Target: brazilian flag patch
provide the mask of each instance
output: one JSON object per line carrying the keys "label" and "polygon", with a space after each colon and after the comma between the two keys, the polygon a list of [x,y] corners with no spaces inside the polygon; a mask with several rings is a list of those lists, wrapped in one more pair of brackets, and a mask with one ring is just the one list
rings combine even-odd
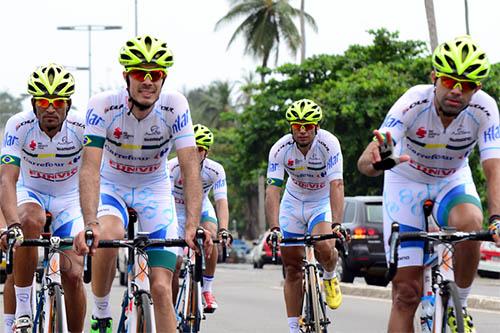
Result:
{"label": "brazilian flag patch", "polygon": [[272,186],[282,187],[283,185],[283,180],[274,178],[268,178],[266,182],[268,186],[269,185],[274,185]]}
{"label": "brazilian flag patch", "polygon": [[101,137],[97,136],[89,135],[85,135],[84,138],[84,143],[83,141],[84,146],[95,147],[102,148],[104,145],[105,139]]}
{"label": "brazilian flag patch", "polygon": [[10,155],[6,155],[8,154],[1,156],[1,164],[10,164],[18,166],[20,166],[20,158]]}

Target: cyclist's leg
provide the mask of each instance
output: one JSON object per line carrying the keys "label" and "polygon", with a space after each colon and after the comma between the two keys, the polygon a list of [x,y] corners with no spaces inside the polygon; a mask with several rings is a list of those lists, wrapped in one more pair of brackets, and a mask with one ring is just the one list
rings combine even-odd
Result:
{"label": "cyclist's leg", "polygon": [[[82,278],[83,268],[83,257],[77,255],[71,247],[64,250],[65,255],[60,256],[61,277],[65,298],[67,317],[68,330],[71,332],[79,332],[83,331],[84,320],[86,311],[86,296]],[[53,219],[51,225],[52,232],[54,236],[58,236],[62,238],[73,237],[83,229],[83,222],[77,191],[75,193],[54,198],[47,210],[52,213]],[[71,202],[72,206],[68,206]]]}
{"label": "cyclist's leg", "polygon": [[[178,227],[174,203],[168,185],[166,184],[169,180],[165,178],[165,183],[159,182],[153,185],[135,189],[133,202],[131,206],[137,211],[140,231],[149,232],[150,238],[169,239],[178,237]],[[174,332],[176,325],[176,321],[173,304],[172,293],[172,279],[177,259],[178,248],[149,247],[146,251],[148,255],[148,261],[152,271],[150,285],[152,295],[154,304],[154,312],[157,330],[161,331]]]}
{"label": "cyclist's leg", "polygon": [[[282,261],[286,274],[284,284],[284,292],[288,321],[290,332],[299,332],[299,324],[298,320],[301,314],[303,295],[303,288],[302,284],[303,272],[303,268],[304,249],[303,245],[297,246],[289,246],[281,245],[281,255]],[[303,206],[303,202],[295,198],[285,191],[280,207],[279,219],[280,227],[284,237],[296,237],[305,236],[307,225],[307,221],[302,217]]]}
{"label": "cyclist's leg", "polygon": [[[14,254],[14,277],[16,300],[16,318],[27,315],[32,315],[31,302],[31,289],[34,274],[38,261],[38,249],[35,247],[19,247]],[[25,240],[39,237],[45,223],[45,211],[44,207],[45,201],[45,197],[38,193],[32,190],[21,187],[17,189],[18,203],[18,212]]]}
{"label": "cyclist's leg", "polygon": [[[318,202],[311,203],[309,202],[305,204],[305,214],[308,214],[308,231],[311,235],[326,234],[332,233],[331,225],[332,219],[329,197]],[[330,239],[319,242],[314,245],[316,258],[320,264],[321,264],[325,271],[333,274],[338,257],[338,252],[335,248],[335,240]]]}
{"label": "cyclist's leg", "polygon": [[[94,302],[92,313],[93,318],[98,318],[102,319],[111,317],[110,292],[116,271],[116,262],[118,253],[118,249],[98,249],[92,260],[92,290]],[[102,240],[119,239],[123,239],[125,233],[124,224],[126,228],[128,221],[128,215],[125,204],[122,198],[123,196],[122,189],[115,185],[102,181],[101,186],[100,207],[99,205],[98,219],[100,223],[100,236]]]}
{"label": "cyclist's leg", "polygon": [[12,332],[12,325],[14,324],[15,318],[16,301],[14,289],[14,279],[12,274],[8,274],[4,286],[3,291],[4,313],[4,329],[6,333]]}
{"label": "cyclist's leg", "polygon": [[[180,271],[182,264],[184,252],[184,248],[178,248],[178,254],[177,258],[176,267],[172,279],[172,298],[174,305],[177,298],[179,287],[179,279]],[[176,215],[178,223],[178,237],[183,239],[185,234],[185,205],[181,202],[176,201],[175,205],[176,209]]]}
{"label": "cyclist's leg", "polygon": [[[206,268],[203,274],[203,286],[202,291],[206,306],[205,307],[208,313],[215,311],[218,307],[217,303],[212,292],[212,286],[214,279],[218,256],[218,247],[214,243],[210,257],[206,259]],[[203,210],[201,220],[201,226],[210,232],[213,237],[216,238],[218,229],[218,225],[216,215],[213,207],[209,200],[206,200],[203,205]]]}
{"label": "cyclist's leg", "polygon": [[[423,242],[403,242],[399,250],[398,272],[392,282],[392,305],[388,328],[388,332],[413,332],[413,321],[416,310],[420,302],[422,291]],[[422,230],[424,225],[424,218],[422,204],[425,199],[433,199],[434,192],[428,185],[415,182],[391,172],[385,172],[383,205],[384,215],[384,244],[387,255],[389,251],[388,246],[392,222],[396,221],[400,223],[400,231],[413,231]]]}

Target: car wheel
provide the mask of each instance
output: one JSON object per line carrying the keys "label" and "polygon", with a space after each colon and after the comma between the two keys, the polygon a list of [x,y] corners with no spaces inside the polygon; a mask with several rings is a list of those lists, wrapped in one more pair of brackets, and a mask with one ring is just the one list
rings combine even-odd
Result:
{"label": "car wheel", "polygon": [[389,282],[385,277],[386,276],[376,276],[366,275],[365,278],[365,282],[369,285],[383,286],[383,287],[387,286]]}
{"label": "car wheel", "polygon": [[500,272],[495,272],[482,270],[478,270],[478,274],[480,277],[496,279],[500,279]]}
{"label": "car wheel", "polygon": [[253,267],[256,269],[262,269],[263,267],[263,263],[260,259],[259,261],[254,261],[253,263]]}
{"label": "car wheel", "polygon": [[338,257],[337,264],[335,270],[337,276],[341,282],[343,282],[352,283],[355,277],[354,273],[348,268],[344,259],[343,256],[339,255]]}

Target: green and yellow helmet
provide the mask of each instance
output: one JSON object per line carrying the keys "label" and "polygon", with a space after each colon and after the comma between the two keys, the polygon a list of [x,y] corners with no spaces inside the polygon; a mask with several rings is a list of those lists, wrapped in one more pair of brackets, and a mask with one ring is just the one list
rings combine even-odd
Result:
{"label": "green and yellow helmet", "polygon": [[55,95],[63,97],[70,97],[74,92],[74,87],[75,83],[72,74],[66,70],[63,66],[52,63],[50,64],[38,67],[30,76],[28,82],[28,93],[36,97],[41,96]]}
{"label": "green and yellow helmet", "polygon": [[322,118],[322,111],[321,107],[311,100],[307,99],[302,99],[294,102],[289,107],[286,112],[286,118],[289,123],[297,122],[312,123],[317,124]]}
{"label": "green and yellow helmet", "polygon": [[141,64],[155,64],[164,69],[170,68],[173,64],[173,55],[170,49],[168,48],[166,43],[156,38],[149,35],[135,37],[127,41],[125,45],[120,50],[119,61],[125,68],[137,66]]}
{"label": "green and yellow helmet", "polygon": [[434,51],[432,58],[433,67],[438,72],[455,76],[464,76],[469,79],[475,81],[479,81],[486,78],[488,76],[490,69],[490,64],[484,51],[472,40],[470,36],[462,36],[456,38],[453,40],[445,42],[438,46]]}
{"label": "green and yellow helmet", "polygon": [[213,134],[208,127],[205,126],[200,124],[195,124],[193,128],[196,142],[196,146],[204,148],[208,151],[214,142],[214,136]]}

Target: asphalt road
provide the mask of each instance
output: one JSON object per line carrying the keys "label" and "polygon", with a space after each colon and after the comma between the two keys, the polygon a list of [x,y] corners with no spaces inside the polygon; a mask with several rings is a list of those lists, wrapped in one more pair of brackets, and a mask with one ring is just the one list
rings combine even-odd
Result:
{"label": "asphalt road", "polygon": [[[223,333],[288,332],[283,296],[281,266],[265,266],[263,270],[257,270],[248,265],[235,265],[225,264],[219,265],[214,287],[214,291],[220,307],[215,314],[207,314],[206,320],[202,324],[202,332],[213,333]],[[337,332],[385,332],[391,303],[387,300],[345,295],[342,306],[336,311],[327,310],[332,323],[329,330]],[[478,332],[498,332],[499,312],[471,310]],[[478,279],[472,293],[479,291],[487,293],[500,291],[500,284],[498,280]],[[115,319],[115,330],[120,311],[120,305],[123,289],[116,278],[112,293],[113,315]],[[88,317],[90,316],[91,303],[89,296]],[[355,284],[363,284],[362,280],[356,280]],[[0,327],[3,327],[3,318],[0,318]],[[85,331],[88,332],[88,319]]]}

